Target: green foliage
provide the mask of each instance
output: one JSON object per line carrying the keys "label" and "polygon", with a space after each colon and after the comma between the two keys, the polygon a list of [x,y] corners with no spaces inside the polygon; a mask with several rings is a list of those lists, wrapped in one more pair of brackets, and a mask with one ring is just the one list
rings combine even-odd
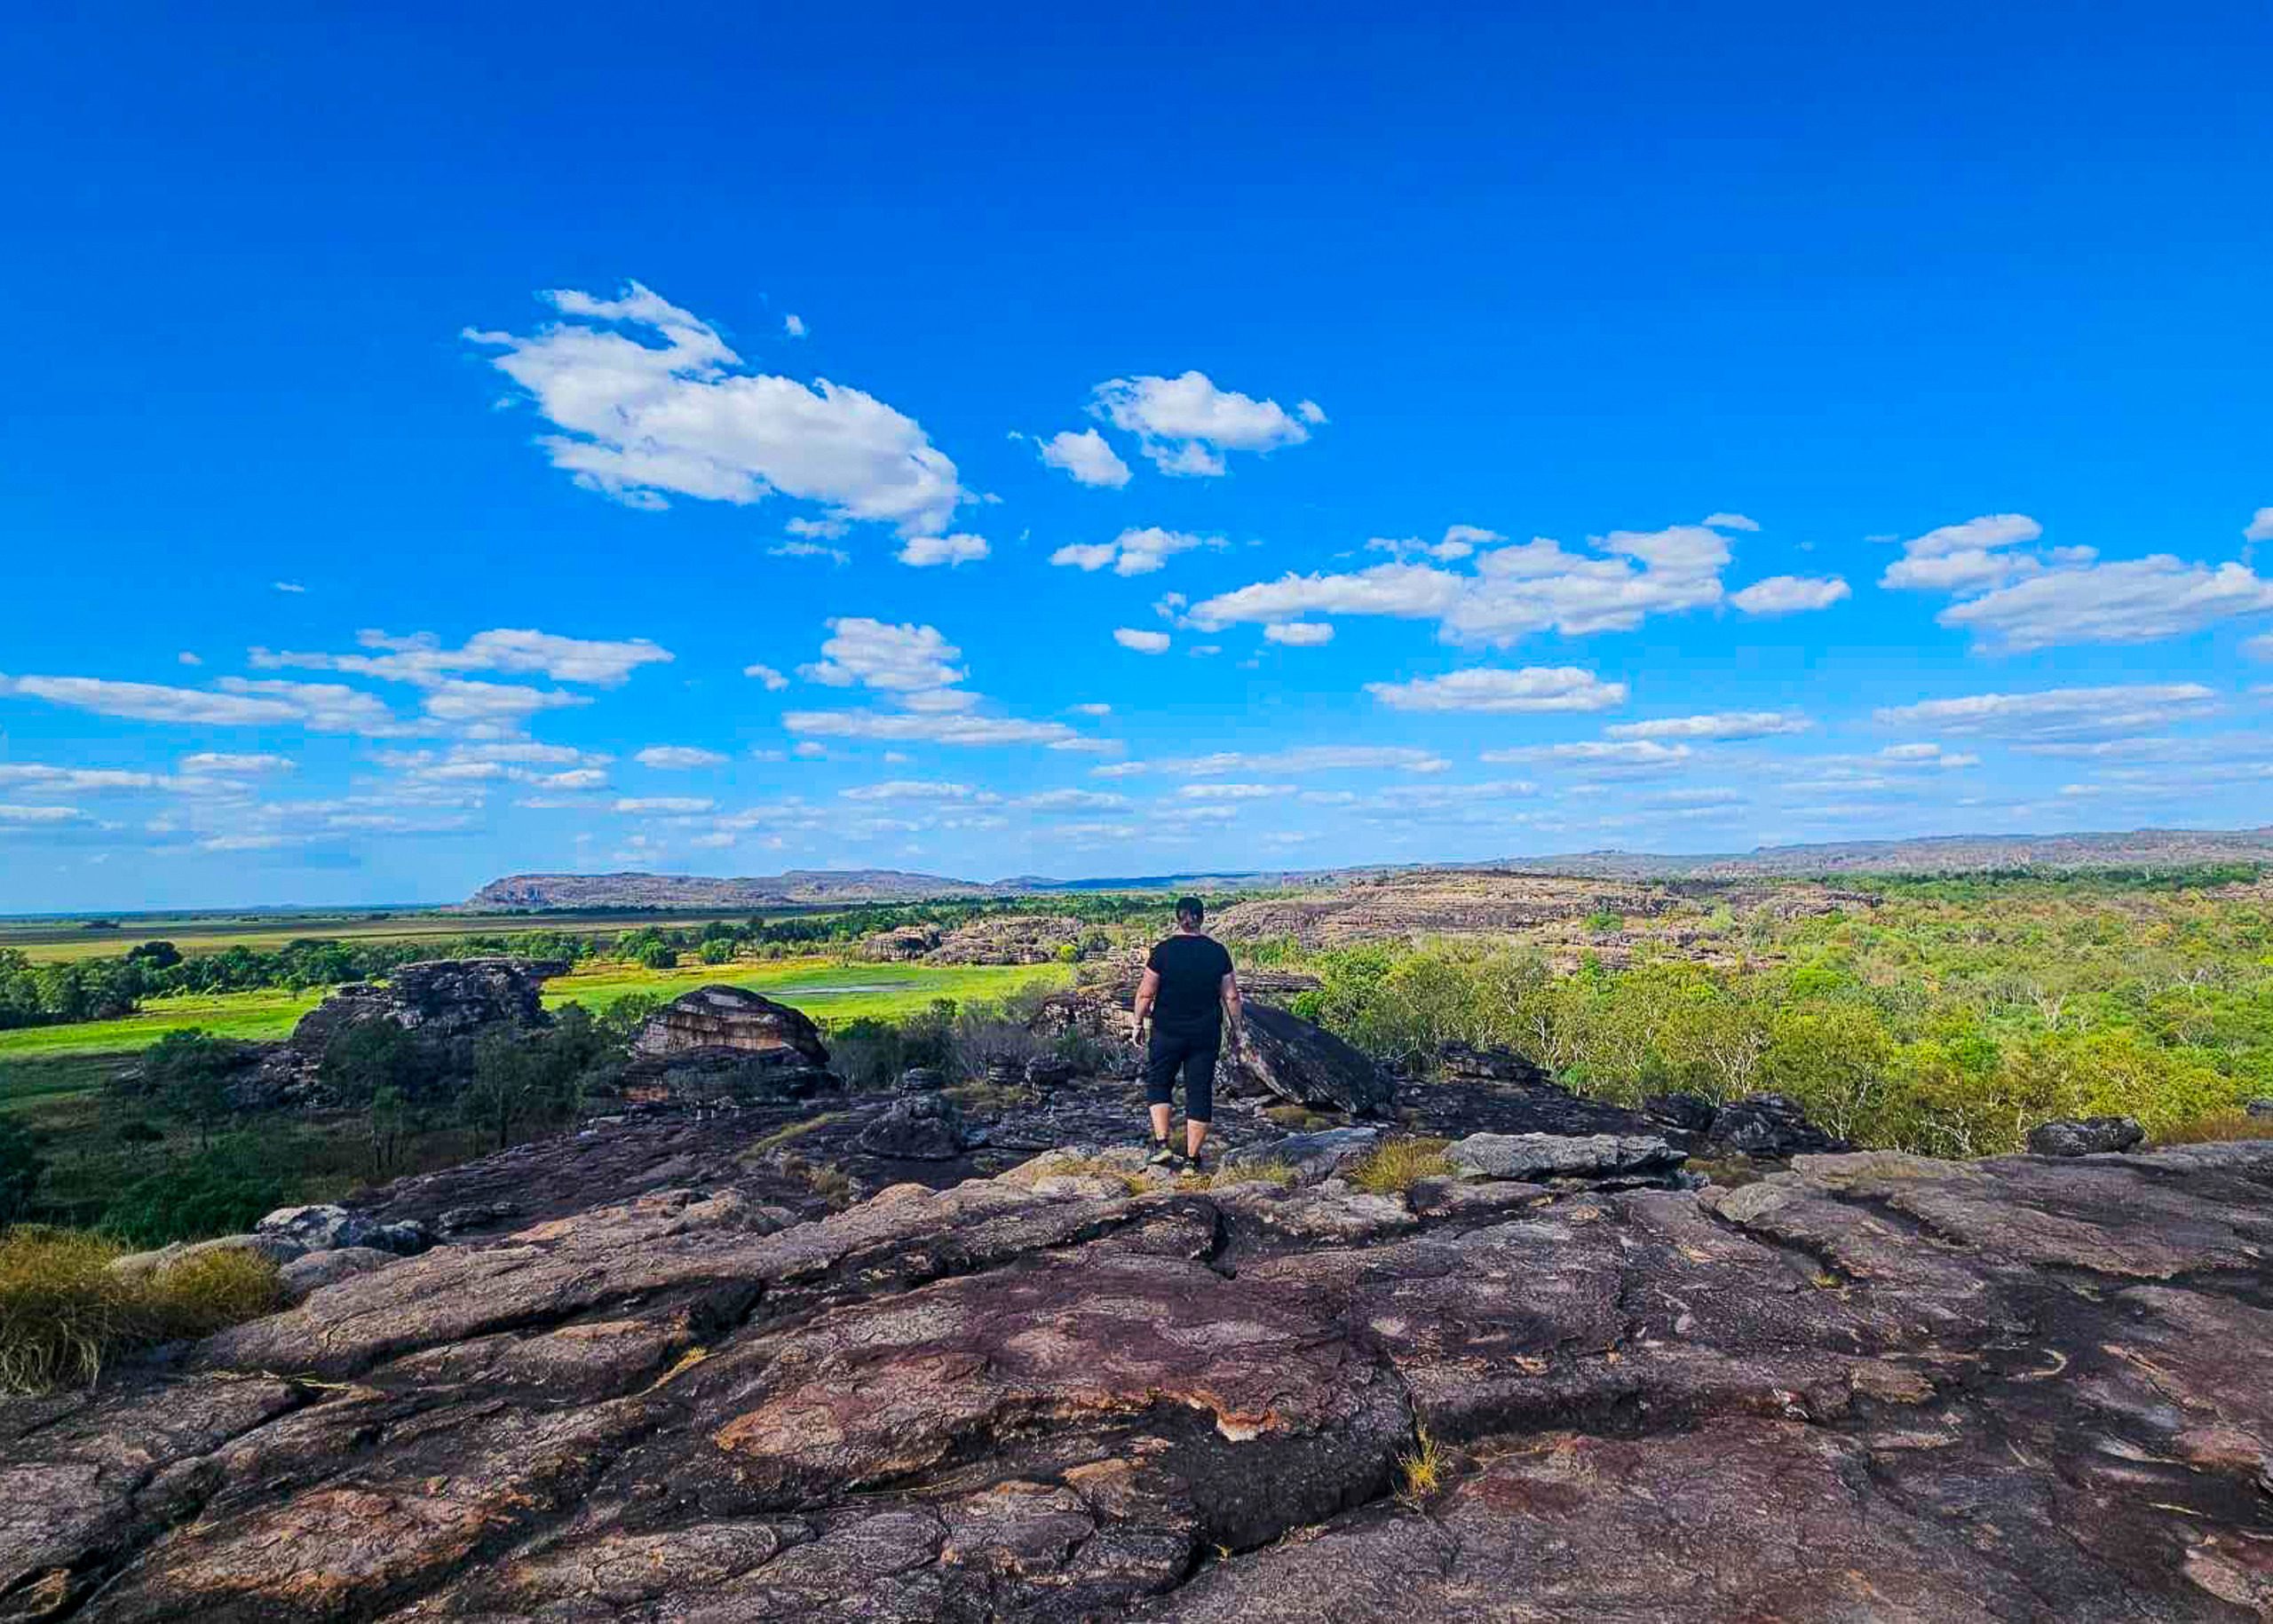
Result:
{"label": "green foliage", "polygon": [[281,1298],[275,1266],[254,1254],[224,1249],[138,1276],[123,1275],[107,1266],[121,1254],[116,1242],[78,1232],[26,1229],[0,1240],[0,1392],[36,1394],[94,1382],[107,1359],[121,1350],[176,1339],[199,1337],[272,1311]]}
{"label": "green foliage", "polygon": [[0,1234],[4,1234],[28,1212],[48,1162],[40,1153],[37,1139],[31,1130],[11,1117],[0,1116]]}
{"label": "green foliage", "polygon": [[146,1052],[143,1063],[145,1087],[167,1110],[196,1124],[202,1142],[229,1113],[228,1079],[242,1062],[242,1046],[212,1036],[200,1028],[169,1033]]}
{"label": "green foliage", "polygon": [[286,1187],[273,1159],[250,1142],[224,1143],[134,1182],[120,1193],[104,1215],[101,1228],[139,1246],[147,1248],[249,1231],[258,1219],[285,1202]]}
{"label": "green foliage", "polygon": [[321,1082],[344,1102],[352,1106],[367,1106],[384,1091],[402,1099],[417,1097],[436,1069],[423,1043],[408,1029],[392,1019],[381,1018],[353,1022],[337,1030],[328,1044],[317,1073]]}
{"label": "green foliage", "polygon": [[591,1029],[588,1021],[569,1033],[498,1030],[487,1034],[475,1042],[473,1078],[458,1099],[463,1120],[493,1134],[495,1149],[511,1145],[515,1129],[526,1123],[553,1123],[573,1118],[581,1098],[579,1079],[590,1058]]}

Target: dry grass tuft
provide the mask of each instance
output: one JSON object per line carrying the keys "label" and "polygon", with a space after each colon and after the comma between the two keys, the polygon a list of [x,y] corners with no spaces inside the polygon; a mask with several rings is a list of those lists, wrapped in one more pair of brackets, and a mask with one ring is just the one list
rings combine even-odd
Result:
{"label": "dry grass tuft", "polygon": [[735,1158],[740,1164],[747,1166],[755,1165],[773,1151],[838,1120],[843,1113],[831,1112],[792,1122],[750,1144]]}
{"label": "dry grass tuft", "polygon": [[2273,1118],[2253,1117],[2239,1109],[2229,1109],[2209,1113],[2156,1135],[2151,1142],[2158,1146],[2273,1138]]}
{"label": "dry grass tuft", "polygon": [[1132,1195],[1141,1192],[1146,1186],[1142,1176],[1103,1159],[1092,1157],[1068,1157],[1034,1171],[1034,1178],[1077,1177],[1095,1177],[1119,1184],[1126,1192]]}
{"label": "dry grass tuft", "polygon": [[1415,1449],[1401,1457],[1398,1462],[1402,1483],[1399,1498],[1409,1504],[1417,1506],[1437,1493],[1443,1486],[1450,1467],[1445,1453],[1424,1425],[1415,1424]]}
{"label": "dry grass tuft", "polygon": [[1449,1176],[1454,1170],[1444,1153],[1450,1141],[1441,1138],[1415,1137],[1390,1139],[1347,1172],[1348,1182],[1369,1192],[1386,1195],[1405,1192],[1421,1179]]}
{"label": "dry grass tuft", "polygon": [[94,1382],[109,1355],[133,1347],[205,1335],[272,1311],[281,1300],[276,1266],[257,1254],[223,1249],[185,1260],[146,1277],[123,1278],[107,1266],[124,1248],[100,1236],[76,1232],[27,1228],[0,1240],[0,1391],[33,1394]]}

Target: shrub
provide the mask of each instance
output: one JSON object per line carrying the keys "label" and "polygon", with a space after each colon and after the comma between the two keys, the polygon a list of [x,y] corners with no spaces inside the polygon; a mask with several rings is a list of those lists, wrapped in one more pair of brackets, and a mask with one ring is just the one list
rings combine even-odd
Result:
{"label": "shrub", "polygon": [[1453,1169],[1445,1153],[1448,1140],[1429,1137],[1404,1137],[1388,1140],[1350,1169],[1347,1176],[1349,1182],[1369,1192],[1386,1195],[1404,1192],[1422,1178],[1450,1176]]}
{"label": "shrub", "polygon": [[2155,1145],[2182,1145],[2273,1138],[2273,1119],[2253,1117],[2244,1111],[2237,1109],[2214,1112],[2167,1128],[2152,1137]]}
{"label": "shrub", "polygon": [[142,1278],[122,1277],[107,1266],[122,1252],[117,1243],[91,1233],[26,1228],[0,1241],[0,1391],[33,1394],[94,1382],[108,1355],[125,1349],[186,1337],[201,1337],[273,1310],[281,1298],[275,1266],[253,1253],[224,1250],[190,1258]]}
{"label": "shrub", "polygon": [[0,1116],[0,1234],[4,1232],[30,1209],[33,1197],[47,1163],[38,1152],[36,1140],[30,1131],[9,1117]]}
{"label": "shrub", "polygon": [[1411,1504],[1417,1504],[1435,1493],[1443,1483],[1448,1467],[1443,1450],[1425,1426],[1415,1424],[1415,1449],[1399,1458],[1402,1488],[1399,1497]]}
{"label": "shrub", "polygon": [[226,1144],[136,1181],[117,1197],[103,1217],[101,1228],[138,1245],[150,1247],[246,1232],[263,1216],[284,1203],[287,1192],[281,1172],[243,1147]]}

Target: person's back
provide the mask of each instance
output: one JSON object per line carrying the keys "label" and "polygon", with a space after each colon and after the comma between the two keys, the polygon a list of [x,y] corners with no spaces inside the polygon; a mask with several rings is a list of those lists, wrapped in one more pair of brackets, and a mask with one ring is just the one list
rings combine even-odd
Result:
{"label": "person's back", "polygon": [[1148,1016],[1152,1026],[1145,1059],[1146,1092],[1154,1142],[1153,1164],[1167,1167],[1182,1166],[1168,1142],[1174,1083],[1179,1071],[1184,1076],[1187,1124],[1185,1157],[1195,1168],[1212,1115],[1212,1081],[1225,1016],[1230,1018],[1234,1054],[1241,1042],[1240,1000],[1232,958],[1222,945],[1200,931],[1204,906],[1197,897],[1185,897],[1176,903],[1177,931],[1152,948],[1135,1002],[1131,1040],[1143,1043]]}
{"label": "person's back", "polygon": [[1206,934],[1181,931],[1157,943],[1148,958],[1147,968],[1160,976],[1159,989],[1152,1015],[1154,1031],[1183,1039],[1206,1039],[1210,1048],[1220,1040],[1224,978],[1232,973],[1233,966],[1229,952]]}

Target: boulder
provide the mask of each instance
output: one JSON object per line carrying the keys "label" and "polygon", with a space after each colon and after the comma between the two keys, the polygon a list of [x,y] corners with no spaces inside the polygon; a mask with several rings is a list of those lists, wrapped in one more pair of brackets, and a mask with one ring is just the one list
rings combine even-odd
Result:
{"label": "boulder", "polygon": [[464,1205],[444,1209],[435,1219],[434,1228],[444,1235],[453,1235],[499,1223],[519,1215],[519,1206],[508,1200]]}
{"label": "boulder", "polygon": [[2273,1119],[2273,1097],[2254,1097],[2246,1102],[2244,1107],[2245,1113],[2252,1118],[2260,1120]]}
{"label": "boulder", "polygon": [[1373,1153],[1382,1142],[1382,1132],[1375,1128],[1353,1126],[1292,1136],[1226,1153],[1221,1164],[1228,1172],[1277,1163],[1291,1167],[1303,1184],[1316,1184],[1335,1175]]}
{"label": "boulder", "polygon": [[255,1233],[295,1246],[304,1252],[371,1248],[402,1256],[416,1255],[432,1246],[432,1235],[422,1224],[408,1220],[384,1222],[337,1205],[307,1205],[275,1209],[259,1221]]}
{"label": "boulder", "polygon": [[702,1106],[775,1103],[801,1098],[841,1086],[835,1073],[809,1063],[799,1050],[787,1047],[768,1050],[726,1048],[693,1049],[636,1058],[623,1068],[619,1084],[626,1097],[636,1102],[669,1103]]}
{"label": "boulder", "polygon": [[280,1265],[288,1265],[305,1255],[307,1249],[285,1237],[257,1233],[229,1235],[191,1243],[174,1243],[156,1249],[126,1255],[112,1260],[107,1266],[112,1272],[129,1279],[144,1279],[181,1263],[219,1252],[248,1252]]}
{"label": "boulder", "polygon": [[941,1094],[931,1093],[902,1097],[861,1130],[853,1142],[855,1149],[870,1155],[894,1160],[946,1161],[959,1157],[975,1142],[958,1107]]}
{"label": "boulder", "polygon": [[727,1050],[748,1054],[779,1054],[785,1050],[812,1068],[827,1068],[830,1058],[816,1025],[801,1011],[748,990],[725,985],[709,985],[686,993],[655,1013],[630,1045],[635,1059],[661,1060],[701,1051]]}
{"label": "boulder", "polygon": [[932,1067],[916,1066],[905,1069],[898,1081],[898,1091],[903,1094],[922,1094],[938,1092],[946,1085],[943,1073]]}
{"label": "boulder", "polygon": [[1371,1058],[1323,1028],[1272,1005],[1249,1003],[1245,1011],[1246,1042],[1235,1055],[1227,1048],[1219,1060],[1218,1088],[1233,1096],[1267,1093],[1294,1103],[1360,1115],[1376,1115],[1390,1105],[1393,1081]]}
{"label": "boulder", "polygon": [[1709,1154],[1742,1154],[1759,1159],[1787,1159],[1794,1155],[1823,1153],[1846,1150],[1847,1144],[1811,1124],[1796,1101],[1778,1094],[1753,1095],[1717,1109],[1704,1147]]}
{"label": "boulder", "polygon": [[1662,1176],[1673,1173],[1686,1158],[1662,1138],[1645,1136],[1594,1135],[1574,1137],[1543,1134],[1510,1135],[1481,1133],[1453,1142],[1445,1154],[1464,1177],[1539,1183],[1552,1179],[1617,1180]]}
{"label": "boulder", "polygon": [[1025,1068],[1025,1080],[1029,1086],[1037,1089],[1055,1089],[1071,1081],[1077,1073],[1077,1068],[1073,1061],[1054,1055],[1036,1056],[1028,1061]]}
{"label": "boulder", "polygon": [[299,1304],[315,1291],[337,1282],[385,1267],[400,1261],[398,1253],[373,1247],[348,1247],[309,1254],[283,1264],[278,1274],[288,1303]]}
{"label": "boulder", "polygon": [[1467,1082],[1528,1086],[1550,1085],[1552,1081],[1545,1069],[1517,1051],[1500,1047],[1479,1048],[1461,1043],[1446,1043],[1438,1051],[1438,1070],[1448,1080]]}
{"label": "boulder", "polygon": [[1711,1134],[1719,1109],[1712,1101],[1696,1094],[1677,1092],[1645,1096],[1639,1103],[1643,1114],[1654,1121],[1685,1133],[1702,1136]]}
{"label": "boulder", "polygon": [[2104,1116],[2085,1119],[2055,1120],[2040,1124],[2029,1131],[2026,1141],[2029,1152],[2039,1156],[2065,1158],[2128,1151],[2144,1142],[2144,1129],[2135,1120],[2122,1116]]}

